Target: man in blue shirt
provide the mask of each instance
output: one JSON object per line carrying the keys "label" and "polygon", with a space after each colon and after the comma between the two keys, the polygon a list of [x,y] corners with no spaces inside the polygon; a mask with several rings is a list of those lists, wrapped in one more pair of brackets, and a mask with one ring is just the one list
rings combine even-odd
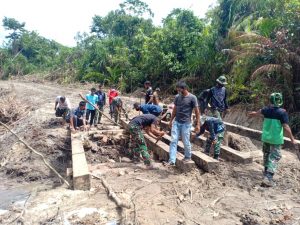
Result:
{"label": "man in blue shirt", "polygon": [[223,122],[218,118],[210,117],[203,115],[200,120],[201,120],[201,125],[200,132],[196,135],[198,136],[202,135],[205,131],[209,131],[210,135],[211,136],[207,138],[205,149],[205,154],[209,155],[212,144],[214,147],[214,159],[219,159],[220,151],[220,147],[223,140],[224,136],[225,127]]}
{"label": "man in blue shirt", "polygon": [[85,121],[86,113],[86,103],[83,101],[82,100],[79,104],[79,107],[75,108],[77,109],[72,109],[69,113],[66,118],[67,122],[70,122],[70,127],[71,131],[73,131],[78,130],[82,125],[85,131],[86,129],[86,119]]}
{"label": "man in blue shirt", "polygon": [[142,111],[143,114],[151,114],[156,116],[157,118],[162,112],[162,108],[160,106],[152,104],[144,104],[140,105],[140,104],[136,102],[135,104],[134,102],[134,109],[137,111]]}
{"label": "man in blue shirt", "polygon": [[104,91],[102,89],[102,85],[99,85],[99,90],[95,93],[98,97],[98,100],[97,105],[100,112],[96,111],[95,124],[99,124],[101,123],[101,119],[102,115],[103,114],[99,113],[104,111],[104,108],[106,104],[106,95]]}
{"label": "man in blue shirt", "polygon": [[[89,121],[90,127],[94,122],[94,121],[96,110],[91,104],[87,103],[86,120]],[[91,91],[91,93],[86,95],[86,99],[90,102],[97,107],[96,103],[98,102],[98,96],[94,93],[96,93],[96,89],[94,88],[92,88]]]}

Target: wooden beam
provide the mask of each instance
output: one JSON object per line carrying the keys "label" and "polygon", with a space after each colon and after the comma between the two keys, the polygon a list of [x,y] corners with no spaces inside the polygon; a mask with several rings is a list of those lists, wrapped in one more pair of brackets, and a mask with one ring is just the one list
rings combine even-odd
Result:
{"label": "wooden beam", "polygon": [[[226,130],[230,132],[236,133],[242,136],[245,136],[256,140],[261,141],[262,132],[258,130],[257,130],[242,126],[226,122],[223,123],[226,125]],[[293,148],[293,144],[291,142],[289,138],[285,137],[284,138],[284,147],[289,148]],[[296,144],[300,149],[300,141],[298,140],[296,140]]]}
{"label": "wooden beam", "polygon": [[[156,139],[153,138],[146,134],[144,134],[144,135],[148,148],[151,150],[158,156],[159,160],[169,161],[169,146],[163,142],[161,141],[160,141],[156,143]],[[178,167],[181,171],[185,172],[189,171],[193,168],[195,168],[195,164],[193,161],[185,162],[183,161],[184,157],[184,155],[178,152],[176,158],[176,167]],[[124,127],[128,130],[129,129],[128,124],[128,122],[123,120],[119,120],[123,127]]]}
{"label": "wooden beam", "polygon": [[[250,152],[241,152],[233,149],[227,146],[221,145],[220,153],[220,157],[228,161],[231,161],[243,164],[253,163],[253,157],[252,157]],[[201,136],[198,138],[196,138],[196,134],[194,133],[191,134],[192,143],[193,143],[201,147],[205,147],[206,137]]]}
{"label": "wooden beam", "polygon": [[[220,157],[226,160],[231,161],[232,161],[244,164],[251,163],[253,162],[253,158],[250,153],[246,152],[241,152],[233,149],[227,146],[221,145]],[[206,138],[202,136],[199,138],[194,137],[196,136],[194,132],[192,132],[191,135],[191,142],[203,148],[205,147]],[[163,121],[161,121],[161,127],[165,130],[169,130],[168,123],[167,123]]]}
{"label": "wooden beam", "polygon": [[[192,149],[192,159],[196,164],[197,166],[207,172],[211,172],[217,168],[218,168],[219,165],[219,161],[214,159],[213,158],[208,156],[202,152],[200,151],[193,151]],[[180,152],[184,152],[184,146],[182,141],[178,141],[178,145],[177,145],[179,153]],[[165,143],[170,144],[171,140],[171,137],[168,135],[164,135],[162,139]]]}
{"label": "wooden beam", "polygon": [[85,155],[85,150],[84,152],[82,141],[80,136],[71,133],[72,156],[72,161],[73,181],[73,188],[76,190],[90,190],[91,186],[91,177],[89,171],[88,166]]}

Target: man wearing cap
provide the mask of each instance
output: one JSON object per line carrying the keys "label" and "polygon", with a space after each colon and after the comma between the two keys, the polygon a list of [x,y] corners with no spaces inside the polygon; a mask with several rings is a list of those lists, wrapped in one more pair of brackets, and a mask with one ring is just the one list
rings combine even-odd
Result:
{"label": "man wearing cap", "polygon": [[162,112],[162,108],[160,106],[153,104],[144,104],[140,105],[140,104],[136,102],[135,104],[134,102],[134,109],[137,111],[142,111],[143,114],[151,114],[156,116],[157,118]]}
{"label": "man wearing cap", "polygon": [[273,178],[278,166],[278,163],[281,158],[281,146],[284,142],[284,130],[291,141],[295,146],[295,140],[288,124],[289,120],[287,112],[281,107],[283,104],[282,93],[274,93],[270,95],[270,106],[265,107],[257,112],[251,112],[248,114],[250,117],[259,116],[264,116],[262,136],[263,147],[264,174],[262,185],[269,187],[271,187],[275,185]]}
{"label": "man wearing cap", "polygon": [[201,122],[201,127],[200,131],[197,135],[198,138],[201,135],[205,132],[205,130],[209,132],[210,134],[206,141],[205,152],[205,154],[209,155],[210,153],[211,146],[213,145],[214,149],[214,159],[218,160],[219,159],[220,151],[221,144],[224,138],[225,125],[224,124],[219,118],[209,117],[205,115],[202,115],[200,120]]}
{"label": "man wearing cap", "polygon": [[222,114],[223,114],[228,110],[227,95],[226,89],[225,86],[227,83],[226,77],[222,75],[216,81],[216,86],[212,87],[208,93],[206,104],[210,102],[211,106],[211,111],[213,116],[220,119],[222,118]]}

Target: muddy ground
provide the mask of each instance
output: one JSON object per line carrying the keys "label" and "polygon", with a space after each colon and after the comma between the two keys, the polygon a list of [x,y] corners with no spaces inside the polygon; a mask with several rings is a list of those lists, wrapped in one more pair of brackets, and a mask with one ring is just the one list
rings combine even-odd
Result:
{"label": "muddy ground", "polygon": [[[133,162],[124,155],[123,148],[108,146],[104,147],[105,153],[91,150],[86,153],[91,172],[104,176],[116,193],[123,200],[131,203],[131,209],[121,210],[117,208],[115,204],[107,195],[99,180],[92,179],[92,191],[76,191],[69,189],[44,165],[39,157],[32,153],[16,140],[11,134],[0,128],[0,224],[123,224],[157,225],[164,224],[176,225],[181,224],[208,224],[229,225],[240,224],[249,225],[280,224],[293,225],[300,224],[300,169],[299,162],[294,153],[287,149],[282,151],[283,156],[276,178],[277,187],[271,188],[261,187],[262,170],[261,159],[249,165],[242,165],[221,161],[219,169],[210,174],[197,169],[187,173],[182,173],[174,168],[166,168],[159,162],[154,162],[160,170],[147,170],[141,162]],[[70,139],[68,135],[67,125],[61,125],[61,120],[54,117],[54,100],[57,95],[67,95],[75,107],[79,100],[78,93],[87,93],[91,85],[65,86],[41,82],[21,81],[1,81],[0,86],[0,95],[2,99],[12,95],[16,96],[15,100],[22,109],[19,113],[17,122],[13,121],[9,122],[11,128],[34,148],[44,154],[47,159],[62,175],[66,177],[67,168],[71,166],[70,158],[71,154]],[[129,102],[134,102],[135,98],[127,97],[127,108],[131,108]],[[248,146],[259,147],[250,143]],[[234,113],[233,120],[237,119]]]}

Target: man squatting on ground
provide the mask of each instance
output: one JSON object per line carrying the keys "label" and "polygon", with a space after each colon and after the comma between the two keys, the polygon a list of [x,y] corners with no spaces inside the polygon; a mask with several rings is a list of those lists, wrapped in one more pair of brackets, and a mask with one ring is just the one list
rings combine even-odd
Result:
{"label": "man squatting on ground", "polygon": [[64,96],[57,96],[55,100],[55,111],[56,111],[55,113],[56,117],[63,117],[65,119],[66,116],[71,108],[71,105],[69,99]]}
{"label": "man squatting on ground", "polygon": [[[172,139],[170,145],[170,155],[168,165],[175,165],[176,161],[177,147],[179,136],[181,135],[184,146],[185,154],[185,160],[188,161],[191,159],[191,151],[190,134],[192,125],[191,121],[191,117],[193,109],[195,110],[196,118],[196,122],[195,133],[199,132],[200,128],[200,116],[197,99],[194,95],[188,92],[186,83],[182,81],[179,81],[176,86],[178,93],[175,98],[174,103],[174,107],[172,113],[171,119],[169,125],[171,128],[171,137]],[[175,121],[173,121],[175,117]]]}
{"label": "man squatting on ground", "polygon": [[96,109],[95,124],[100,124],[101,122],[102,114],[99,112],[102,112],[103,113],[105,105],[106,105],[106,95],[104,91],[102,89],[102,85],[99,85],[99,90],[94,93],[98,96],[98,100],[97,104],[99,111],[97,110]]}
{"label": "man squatting on ground", "polygon": [[156,127],[158,120],[154,115],[150,114],[144,114],[146,115],[141,115],[133,118],[130,122],[129,125],[129,129],[131,137],[131,144],[133,151],[131,154],[132,156],[137,154],[141,154],[143,158],[145,165],[150,166],[151,164],[150,154],[149,154],[147,146],[145,142],[144,136],[141,130],[145,130],[148,135],[156,139],[158,139],[162,137],[165,133],[165,132],[158,130]]}
{"label": "man squatting on ground", "polygon": [[78,130],[82,125],[85,131],[86,129],[86,103],[83,101],[82,100],[79,104],[79,107],[75,108],[77,109],[72,109],[69,113],[67,117],[67,122],[70,122],[70,127],[71,131],[73,131]]}
{"label": "man squatting on ground", "polygon": [[275,185],[273,178],[278,166],[279,161],[281,158],[281,146],[284,142],[284,134],[283,129],[291,140],[292,144],[296,145],[295,144],[295,140],[293,136],[290,128],[288,124],[289,120],[287,112],[280,107],[283,105],[282,93],[273,93],[270,97],[270,101],[271,105],[264,108],[256,112],[250,112],[248,115],[251,117],[258,116],[262,116],[264,117],[262,134],[263,150],[264,172],[264,176],[262,184],[266,186],[271,187]]}
{"label": "man squatting on ground", "polygon": [[197,135],[197,138],[205,132],[205,130],[210,132],[210,137],[207,138],[206,143],[205,150],[205,154],[209,155],[210,153],[211,146],[213,145],[214,149],[214,159],[218,160],[219,159],[220,151],[221,144],[224,138],[225,127],[224,124],[219,118],[209,117],[205,115],[201,115],[201,127],[200,131]]}
{"label": "man squatting on ground", "polygon": [[[87,122],[88,120],[91,127],[94,123],[94,121],[96,113],[96,109],[91,104],[87,103],[86,118]],[[96,93],[96,89],[94,88],[92,88],[90,94],[87,94],[86,97],[87,100],[97,107],[96,103],[98,102],[98,95],[94,94]]]}
{"label": "man squatting on ground", "polygon": [[114,120],[117,124],[118,123],[121,115],[122,110],[126,118],[127,121],[128,119],[128,115],[126,111],[123,107],[123,103],[122,99],[119,96],[115,97],[112,101],[112,107],[114,111],[113,110]]}
{"label": "man squatting on ground", "polygon": [[142,111],[143,114],[151,114],[157,116],[157,117],[161,115],[162,111],[162,109],[159,105],[151,104],[141,104],[140,106],[140,104],[136,102],[133,107],[136,111]]}

